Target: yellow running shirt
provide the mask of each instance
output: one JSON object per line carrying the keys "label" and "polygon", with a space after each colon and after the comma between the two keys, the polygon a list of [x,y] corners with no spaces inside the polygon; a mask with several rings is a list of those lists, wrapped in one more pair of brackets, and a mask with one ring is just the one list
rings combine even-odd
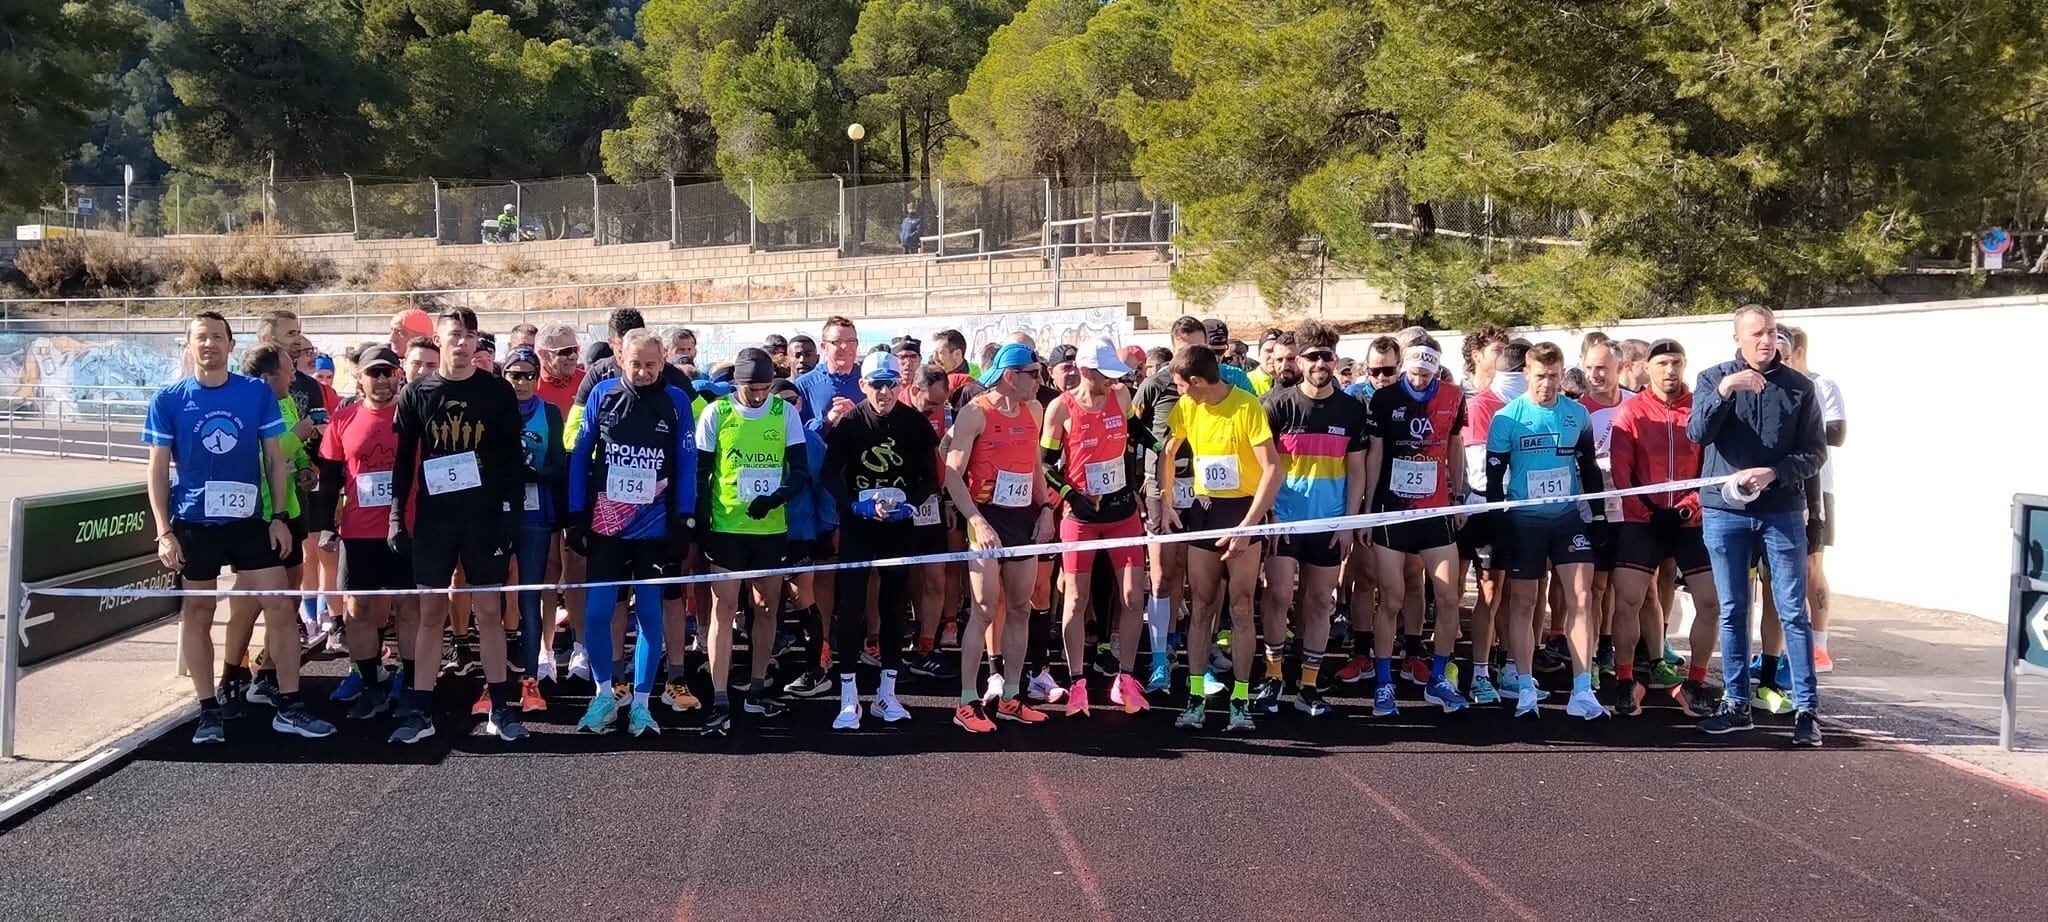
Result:
{"label": "yellow running shirt", "polygon": [[1222,400],[1212,406],[1186,397],[1174,403],[1167,421],[1169,437],[1185,438],[1193,457],[1194,493],[1214,498],[1247,498],[1255,496],[1261,470],[1253,447],[1273,440],[1265,412],[1256,397],[1241,388],[1230,387]]}

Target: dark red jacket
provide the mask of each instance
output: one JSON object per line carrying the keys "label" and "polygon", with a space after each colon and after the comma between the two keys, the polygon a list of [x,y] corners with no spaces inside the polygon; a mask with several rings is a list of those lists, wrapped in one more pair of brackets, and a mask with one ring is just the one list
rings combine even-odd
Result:
{"label": "dark red jacket", "polygon": [[[1692,395],[1689,391],[1667,403],[1646,388],[1621,403],[1614,414],[1610,439],[1611,474],[1617,489],[1698,478],[1701,466],[1701,447],[1687,436],[1687,424],[1692,411]],[[1688,526],[1699,525],[1698,489],[1624,497],[1624,521],[1638,523],[1649,522],[1649,508],[1644,501],[1661,508],[1684,508]]]}

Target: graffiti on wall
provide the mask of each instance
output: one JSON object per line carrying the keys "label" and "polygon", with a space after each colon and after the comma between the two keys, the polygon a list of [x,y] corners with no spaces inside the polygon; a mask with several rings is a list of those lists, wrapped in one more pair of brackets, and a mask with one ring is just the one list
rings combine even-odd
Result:
{"label": "graffiti on wall", "polygon": [[174,334],[132,334],[0,333],[0,409],[13,414],[50,415],[60,412],[68,416],[140,415],[140,406],[158,388],[182,374],[181,336]]}
{"label": "graffiti on wall", "polygon": [[[1132,334],[1128,314],[1119,306],[990,314],[946,315],[909,318],[866,318],[855,320],[863,351],[906,334],[924,342],[924,355],[931,356],[933,334],[944,329],[958,329],[967,341],[969,360],[976,363],[983,345],[1006,342],[1015,332],[1029,333],[1042,353],[1059,344],[1078,344],[1102,335],[1120,343]],[[822,324],[816,321],[793,322],[783,321],[704,325],[691,328],[697,333],[700,355],[728,357],[749,346],[758,346],[769,334],[793,335],[804,332],[816,338],[822,334]]]}

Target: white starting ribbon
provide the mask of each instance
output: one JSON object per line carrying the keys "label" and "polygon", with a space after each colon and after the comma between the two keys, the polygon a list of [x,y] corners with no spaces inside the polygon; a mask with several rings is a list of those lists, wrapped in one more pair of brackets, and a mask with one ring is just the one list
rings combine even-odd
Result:
{"label": "white starting ribbon", "polygon": [[1201,541],[1214,542],[1236,537],[1261,537],[1354,531],[1401,522],[1457,515],[1469,515],[1536,506],[1557,506],[1571,502],[1719,487],[1734,480],[1733,475],[1690,479],[1536,500],[1525,499],[1373,513],[1168,534],[1099,539],[852,561],[843,561],[754,570],[691,574],[651,579],[364,591],[281,589],[274,590],[87,588],[35,588],[23,594],[51,597],[306,597],[332,595],[367,597],[390,596],[422,596],[458,593],[575,590],[606,587],[681,585],[786,576],[849,569],[951,563],[983,558],[1033,557],[1067,552],[1084,553],[1127,546]]}

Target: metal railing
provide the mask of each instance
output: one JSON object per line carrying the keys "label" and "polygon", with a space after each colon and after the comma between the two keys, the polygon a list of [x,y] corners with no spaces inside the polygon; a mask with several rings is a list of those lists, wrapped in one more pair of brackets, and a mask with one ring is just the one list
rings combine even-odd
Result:
{"label": "metal railing", "polygon": [[[0,397],[0,427],[0,451],[13,454],[112,461],[146,461],[147,449],[141,442],[141,429],[148,405],[148,400],[102,399],[87,404],[74,397],[49,394]],[[61,385],[41,390],[136,390],[117,386]]]}
{"label": "metal railing", "polygon": [[[1160,286],[1168,281],[1168,267],[1162,262],[1143,274],[1103,277],[1094,270],[1070,270],[1067,256],[1095,251],[1134,249],[1131,243],[1068,243],[942,256],[924,255],[770,272],[538,286],[215,296],[145,296],[110,298],[0,298],[0,331],[60,325],[68,331],[138,330],[137,322],[161,318],[174,331],[176,321],[201,309],[217,310],[233,320],[250,320],[276,308],[294,310],[314,332],[345,332],[332,328],[345,319],[346,332],[384,333],[391,313],[410,305],[464,306],[506,324],[564,319],[568,315],[627,307],[662,312],[681,322],[820,316],[812,306],[830,303],[832,314],[872,315],[876,304],[916,303],[920,312],[960,307],[978,298],[981,310],[994,311],[999,294],[1041,292],[1048,307],[1062,306],[1072,293]],[[1166,242],[1151,242],[1142,247],[1166,251]],[[999,281],[999,276],[1030,275],[1028,279]],[[979,271],[955,269],[979,261]],[[1099,271],[1129,273],[1127,266]]]}

